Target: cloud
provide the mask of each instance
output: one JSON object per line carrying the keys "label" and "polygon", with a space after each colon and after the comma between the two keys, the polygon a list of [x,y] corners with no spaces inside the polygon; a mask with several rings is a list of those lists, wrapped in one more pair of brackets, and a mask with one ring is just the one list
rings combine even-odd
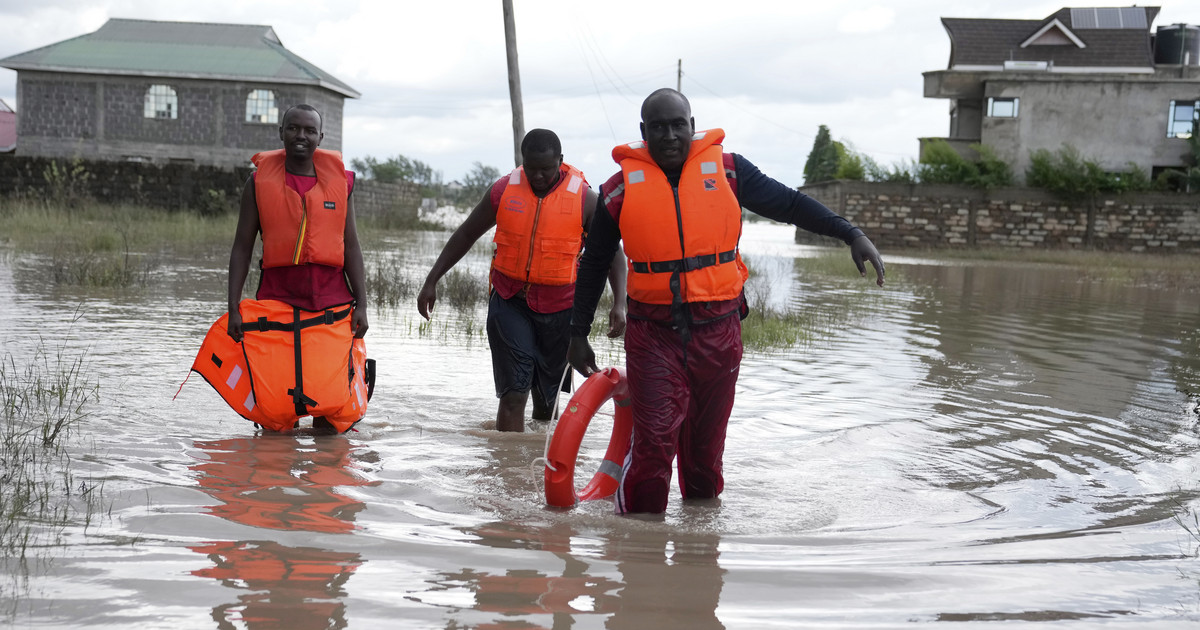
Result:
{"label": "cloud", "polygon": [[895,12],[891,7],[873,6],[866,8],[852,11],[842,18],[838,26],[838,32],[846,34],[861,34],[881,32],[887,30],[894,22]]}

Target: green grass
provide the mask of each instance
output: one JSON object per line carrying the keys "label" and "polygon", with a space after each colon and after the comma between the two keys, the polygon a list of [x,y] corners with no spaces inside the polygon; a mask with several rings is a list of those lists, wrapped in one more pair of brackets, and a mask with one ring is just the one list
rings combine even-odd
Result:
{"label": "green grass", "polygon": [[62,531],[70,525],[82,525],[85,529],[104,514],[103,483],[74,473],[68,446],[99,397],[98,385],[91,375],[86,354],[70,357],[61,349],[53,353],[40,343],[29,361],[21,361],[7,352],[0,361],[0,412],[4,421],[0,433],[0,552],[6,575],[15,580],[28,569],[29,563],[48,548],[59,544]]}
{"label": "green grass", "polygon": [[95,251],[115,251],[126,247],[135,251],[152,251],[164,246],[190,244],[224,244],[230,242],[236,228],[237,216],[232,213],[206,218],[189,211],[174,211],[138,206],[91,203],[74,207],[27,201],[0,200],[0,238],[21,250],[45,251],[48,244],[67,242]]}
{"label": "green grass", "polygon": [[48,253],[50,258],[49,280],[64,286],[127,288],[145,286],[159,265],[155,256],[144,252],[157,252],[164,248],[229,242],[236,227],[236,215],[207,218],[188,212],[171,212],[143,207],[88,204],[75,207],[27,201],[0,201],[0,238],[18,252]]}

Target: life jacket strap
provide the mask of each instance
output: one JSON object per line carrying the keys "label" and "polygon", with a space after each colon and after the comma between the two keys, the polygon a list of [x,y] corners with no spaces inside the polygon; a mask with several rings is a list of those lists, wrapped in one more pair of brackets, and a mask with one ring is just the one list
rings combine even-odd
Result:
{"label": "life jacket strap", "polygon": [[715,254],[699,255],[676,260],[648,262],[632,262],[632,270],[637,273],[663,273],[688,272],[720,264],[731,263],[736,259],[737,249]]}

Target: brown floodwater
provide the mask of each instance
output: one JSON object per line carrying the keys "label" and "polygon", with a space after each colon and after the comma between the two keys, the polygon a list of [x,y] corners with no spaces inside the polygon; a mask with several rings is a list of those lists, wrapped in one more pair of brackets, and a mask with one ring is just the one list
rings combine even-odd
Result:
{"label": "brown floodwater", "polygon": [[[790,227],[750,224],[743,245],[763,303],[799,312],[812,327],[812,339],[793,349],[749,353],[744,361],[725,452],[726,488],[720,503],[683,504],[675,490],[664,519],[615,517],[609,501],[592,501],[567,510],[545,508],[540,482],[546,427],[508,435],[491,430],[496,407],[481,308],[465,314],[439,303],[433,328],[422,328],[412,300],[372,311],[367,351],[378,361],[378,382],[367,419],[346,436],[259,435],[195,375],[174,399],[204,333],[223,306],[227,248],[166,255],[145,289],[119,291],[55,287],[40,257],[10,254],[0,259],[0,345],[20,364],[41,344],[86,356],[101,393],[73,445],[74,471],[102,483],[106,513],[87,527],[69,524],[36,549],[37,562],[13,562],[1,603],[14,627],[555,629],[882,628],[917,622],[1095,627],[1129,623],[1174,629],[1200,621],[1200,541],[1190,531],[1200,498],[1200,295],[1175,290],[1110,283],[1053,265],[924,261],[884,252],[893,275],[883,290],[863,279],[815,277],[795,262],[819,250],[792,244]],[[447,234],[416,233],[395,238],[371,257],[395,256],[421,278]],[[580,469],[591,472],[604,453],[608,418],[597,417],[582,449]],[[463,266],[483,274],[487,248],[477,248]],[[602,363],[621,363],[620,346],[599,344]]]}

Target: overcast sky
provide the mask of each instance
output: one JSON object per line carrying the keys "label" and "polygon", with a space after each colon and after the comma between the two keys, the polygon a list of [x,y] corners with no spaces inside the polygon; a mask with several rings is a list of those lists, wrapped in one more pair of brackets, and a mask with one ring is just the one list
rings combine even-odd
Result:
{"label": "overcast sky", "polygon": [[[786,185],[801,185],[803,165],[819,124],[828,125],[834,137],[886,164],[917,157],[918,138],[948,134],[948,101],[924,98],[922,72],[946,68],[950,45],[940,17],[1042,19],[1064,6],[1129,6],[1128,2],[1065,3],[1013,0],[952,3],[928,0],[869,0],[853,3],[801,0],[594,0],[514,0],[526,129],[543,126],[559,133],[567,161],[581,168],[596,186],[618,169],[609,156],[613,145],[637,139],[640,102],[656,87],[676,87],[678,63],[682,62],[682,89],[691,101],[697,128],[722,127],[727,131],[726,150],[741,153]],[[428,162],[447,181],[461,178],[477,160],[506,172],[514,165],[501,0],[288,0],[178,2],[158,0],[0,0],[0,59],[94,31],[110,17],[272,25],[285,47],[362,92],[362,99],[346,101],[343,150],[347,158],[402,155]],[[1177,23],[1200,24],[1200,0],[1164,0],[1153,27]],[[0,97],[16,109],[14,71],[0,68]]]}

